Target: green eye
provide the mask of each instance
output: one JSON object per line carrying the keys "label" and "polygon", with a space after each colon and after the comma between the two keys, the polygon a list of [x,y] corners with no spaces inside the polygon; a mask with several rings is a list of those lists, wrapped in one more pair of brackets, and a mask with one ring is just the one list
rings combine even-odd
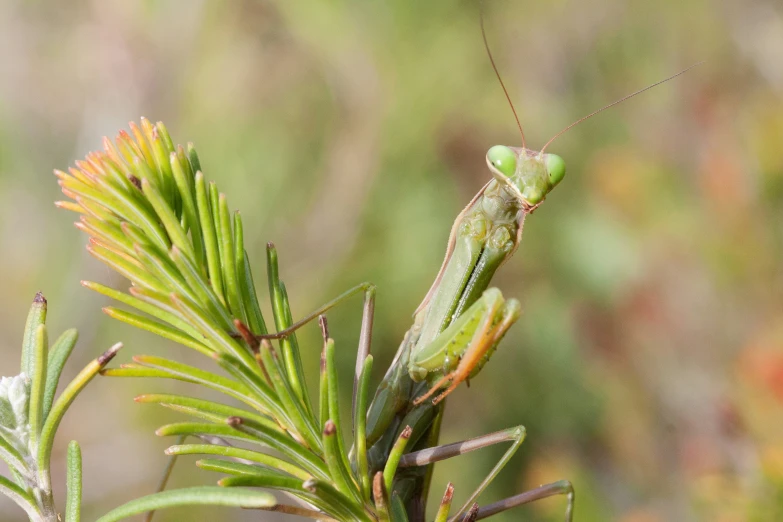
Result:
{"label": "green eye", "polygon": [[513,150],[505,146],[498,145],[490,148],[487,154],[487,157],[492,166],[508,177],[510,177],[514,175],[516,171],[516,155]]}
{"label": "green eye", "polygon": [[565,174],[565,164],[562,158],[554,154],[547,154],[546,157],[545,163],[549,177],[549,182],[551,187],[556,186],[563,178]]}

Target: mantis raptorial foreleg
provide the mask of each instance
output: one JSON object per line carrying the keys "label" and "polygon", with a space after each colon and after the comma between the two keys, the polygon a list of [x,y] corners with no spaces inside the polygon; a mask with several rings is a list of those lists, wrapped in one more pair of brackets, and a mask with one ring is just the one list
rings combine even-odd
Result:
{"label": "mantis raptorial foreleg", "polygon": [[411,358],[409,365],[409,371],[412,378],[417,381],[425,379],[433,383],[430,389],[422,396],[413,401],[413,405],[419,405],[445,386],[447,388],[433,400],[433,404],[438,404],[462,382],[466,381],[480,370],[492,354],[498,343],[508,329],[520,315],[520,303],[514,299],[504,300],[500,291],[493,287],[484,292],[479,299],[428,345],[417,351]]}
{"label": "mantis raptorial foreleg", "polygon": [[[477,498],[505,466],[521,445],[525,439],[526,431],[522,425],[490,434],[459,442],[426,449],[404,455],[399,464],[400,468],[419,466],[424,466],[500,443],[511,442],[512,444],[493,468],[460,509],[450,518],[448,522],[456,522],[474,503]],[[567,494],[567,502],[565,521],[571,522],[574,502],[574,491],[569,481],[561,481],[531,490],[489,505],[479,509],[476,521],[525,503],[559,494]]]}

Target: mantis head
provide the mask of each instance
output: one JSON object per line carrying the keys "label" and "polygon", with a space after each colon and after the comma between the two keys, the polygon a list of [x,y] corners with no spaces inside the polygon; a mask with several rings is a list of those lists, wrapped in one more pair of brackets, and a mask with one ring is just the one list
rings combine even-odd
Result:
{"label": "mantis head", "polygon": [[490,148],[486,156],[486,160],[492,174],[497,181],[508,188],[528,207],[532,207],[542,202],[546,196],[563,178],[565,174],[565,164],[563,159],[555,154],[533,151],[523,147],[512,147],[497,145]]}

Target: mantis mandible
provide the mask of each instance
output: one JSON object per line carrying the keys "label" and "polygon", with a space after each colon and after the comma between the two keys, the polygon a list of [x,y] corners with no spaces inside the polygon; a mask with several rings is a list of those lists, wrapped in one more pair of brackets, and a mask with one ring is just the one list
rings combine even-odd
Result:
{"label": "mantis mandible", "polygon": [[[459,443],[427,448],[437,444],[443,401],[460,383],[474,377],[491,357],[503,336],[520,314],[520,303],[514,299],[505,300],[499,290],[488,286],[496,270],[514,254],[520,243],[525,218],[541,205],[550,191],[563,180],[566,168],[562,157],[544,151],[554,140],[576,125],[613,106],[684,73],[699,64],[694,65],[605,106],[576,121],[555,135],[538,151],[527,148],[521,124],[490,51],[482,19],[481,31],[491,64],[514,114],[522,140],[522,147],[496,145],[487,150],[486,161],[492,179],[485,184],[455,219],[449,238],[445,258],[434,282],[414,314],[414,323],[405,335],[395,358],[377,390],[367,415],[366,448],[352,449],[354,461],[373,472],[383,468],[395,442],[403,432],[412,451],[401,458],[399,468],[404,473],[410,468],[424,467],[425,473],[416,472],[395,480],[393,491],[406,501],[410,520],[423,519],[423,505],[416,500],[427,497],[432,463],[501,442],[512,442],[511,446],[465,504],[449,519],[450,495],[448,490],[436,522],[457,521],[467,511],[470,520],[482,519],[515,506],[557,494],[567,496],[566,521],[572,521],[574,490],[569,481],[555,482],[481,508],[472,503],[505,465],[524,440],[525,430],[522,426]],[[370,349],[375,293],[374,285],[365,283],[353,288],[286,329],[256,339],[282,339],[354,294],[364,293],[365,299],[354,386],[354,411],[356,403],[358,377]]]}

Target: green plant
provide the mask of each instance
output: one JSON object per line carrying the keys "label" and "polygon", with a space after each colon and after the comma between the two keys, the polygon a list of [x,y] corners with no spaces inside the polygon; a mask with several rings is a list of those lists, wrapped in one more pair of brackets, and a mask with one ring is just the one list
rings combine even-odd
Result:
{"label": "green plant", "polygon": [[[180,437],[166,452],[170,456],[201,454],[198,467],[224,474],[216,486],[163,491],[131,501],[99,518],[106,522],[167,507],[192,504],[215,504],[276,511],[322,520],[402,521],[423,519],[432,463],[496,443],[511,442],[510,448],[462,508],[449,518],[453,487],[449,484],[435,522],[481,519],[523,503],[556,494],[568,494],[567,521],[572,516],[573,488],[563,480],[481,508],[474,501],[520,446],[526,433],[521,426],[465,442],[436,447],[445,394],[478,372],[519,314],[519,303],[487,287],[496,268],[515,251],[524,218],[541,202],[543,192],[533,205],[522,196],[526,168],[538,172],[540,162],[523,149],[508,154],[519,155],[519,167],[493,169],[494,178],[457,218],[444,266],[422,306],[371,406],[369,382],[373,359],[369,353],[376,288],[362,283],[297,322],[293,320],[284,283],[280,280],[277,251],[271,243],[267,248],[267,278],[275,332],[269,332],[257,297],[240,214],[230,212],[225,195],[205,179],[193,144],[175,147],[164,125],[143,119],[140,126],[130,123],[132,135],[122,131],[114,142],[104,139],[104,151],[91,153],[67,172],[54,171],[68,200],[56,204],[81,214],[76,225],[90,236],[88,252],[132,282],[126,293],[90,281],[82,284],[131,308],[105,307],[107,315],[198,351],[222,370],[220,374],[161,357],[138,355],[122,367],[100,370],[117,351],[119,344],[88,366],[48,412],[59,372],[75,340],[75,332],[56,344],[49,359],[51,378],[47,378],[45,327],[40,302],[34,303],[25,338],[22,375],[8,382],[18,411],[30,413],[16,416],[8,454],[28,490],[5,489],[31,514],[51,521],[56,515],[49,482],[49,455],[54,428],[77,391],[98,371],[107,376],[175,379],[203,386],[241,403],[241,407],[185,395],[145,394],[135,400],[159,405],[193,417],[194,421],[162,425],[157,435]],[[351,449],[343,441],[349,430],[341,424],[334,341],[329,337],[325,311],[356,294],[364,294],[364,313],[355,375]],[[296,329],[318,317],[324,336],[317,403],[312,403],[303,371]],[[78,471],[73,471],[66,519],[78,521]],[[298,499],[302,505],[281,504],[260,488],[280,491]],[[491,213],[482,201],[494,198],[506,202]],[[78,470],[78,446],[71,447],[71,470]],[[465,248],[475,266],[464,265]],[[445,388],[433,401],[427,398]]]}
{"label": "green plant", "polygon": [[[0,491],[26,511],[32,522],[55,522],[60,520],[53,497],[50,473],[51,453],[57,429],[68,408],[81,391],[115,355],[122,346],[119,342],[90,363],[56,397],[56,392],[63,368],[77,341],[77,330],[67,330],[49,347],[46,325],[47,303],[42,294],[38,293],[33,300],[24,331],[22,347],[21,372],[17,376],[0,378],[0,458],[8,465],[12,479],[0,476]],[[81,498],[81,452],[77,441],[71,441],[68,447],[67,464],[67,495],[64,521],[71,522],[79,521]]]}

